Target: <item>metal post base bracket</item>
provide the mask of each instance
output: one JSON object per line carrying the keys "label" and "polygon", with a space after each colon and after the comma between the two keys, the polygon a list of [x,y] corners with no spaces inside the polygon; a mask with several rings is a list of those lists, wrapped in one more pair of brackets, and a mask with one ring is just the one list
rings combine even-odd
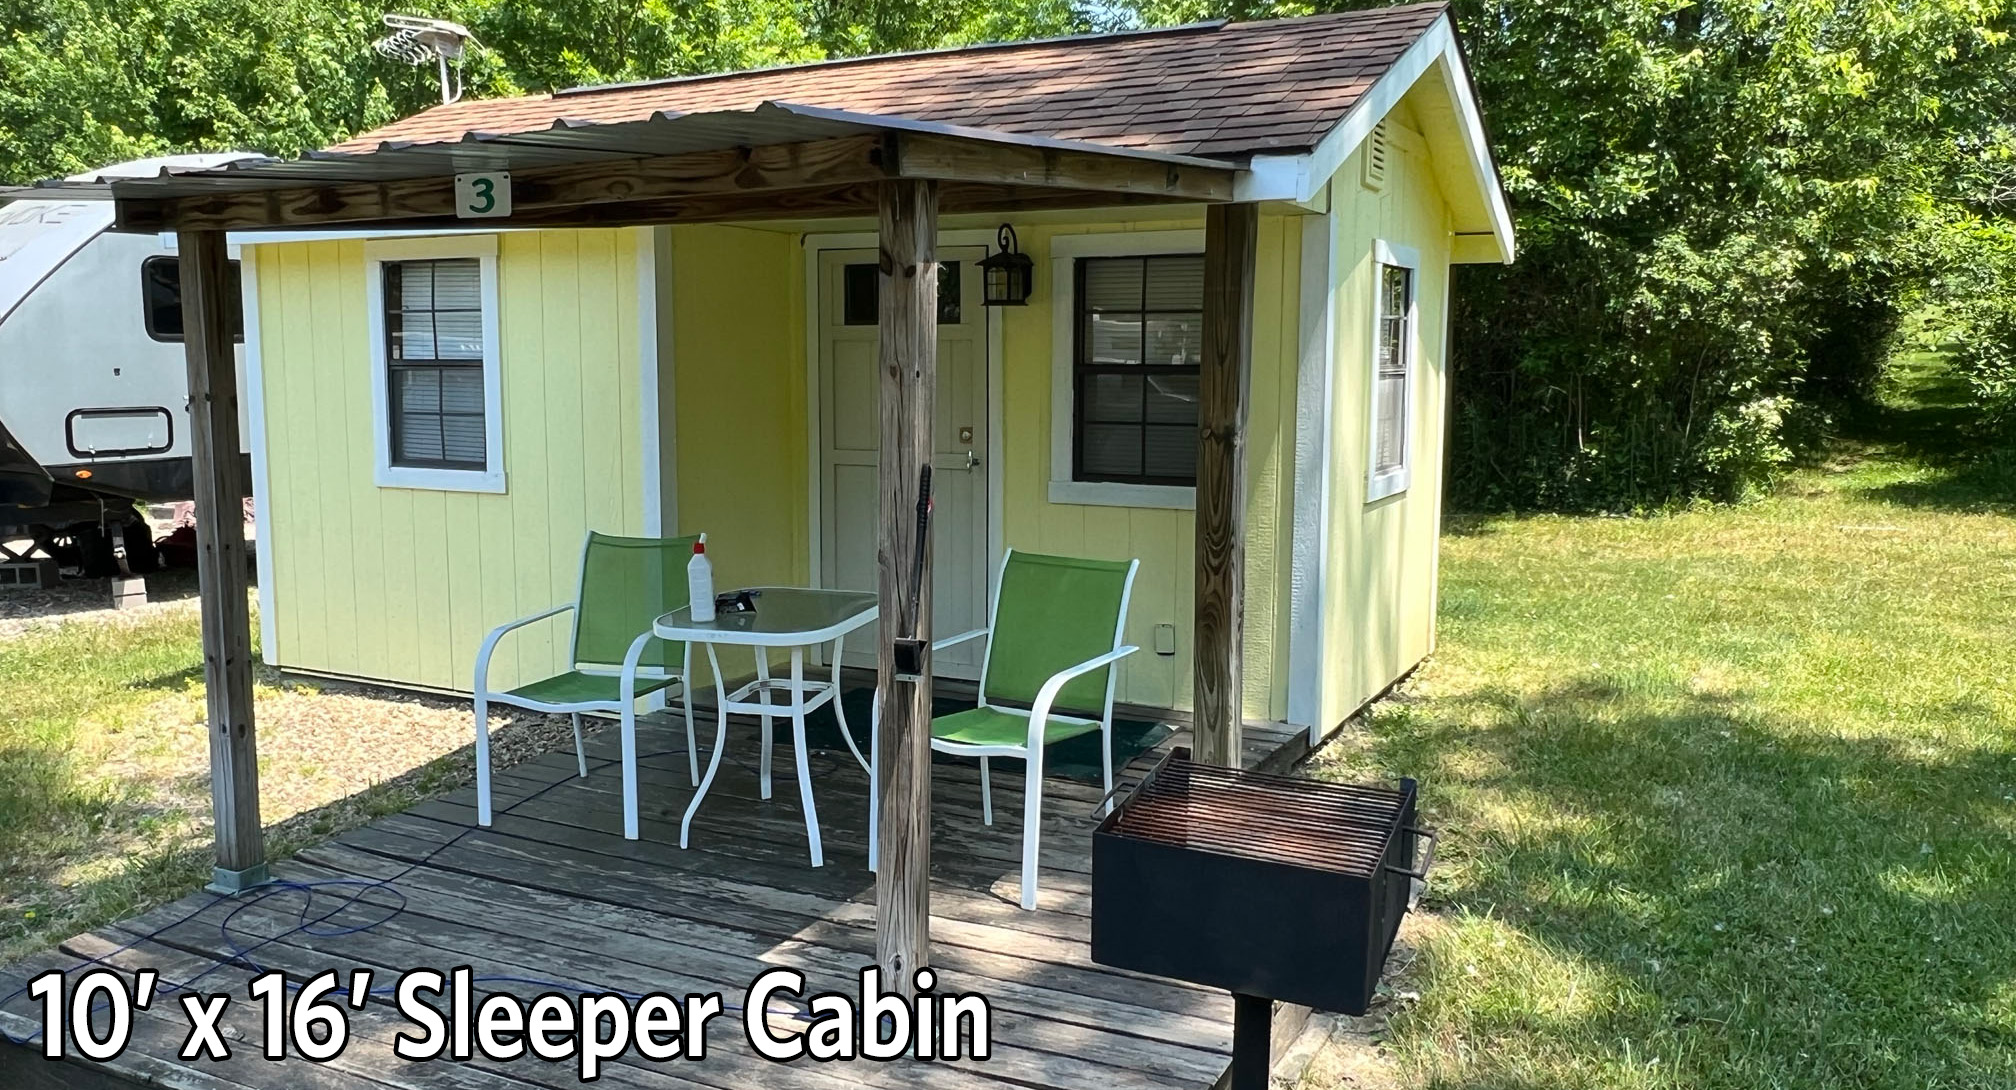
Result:
{"label": "metal post base bracket", "polygon": [[229,870],[219,867],[213,869],[212,879],[205,887],[205,891],[225,895],[234,895],[256,887],[268,884],[271,880],[267,863],[261,863],[244,870]]}

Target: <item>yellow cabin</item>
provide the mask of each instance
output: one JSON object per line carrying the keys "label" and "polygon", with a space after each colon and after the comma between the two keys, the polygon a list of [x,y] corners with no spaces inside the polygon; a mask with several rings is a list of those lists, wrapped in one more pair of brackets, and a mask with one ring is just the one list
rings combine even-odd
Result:
{"label": "yellow cabin", "polygon": [[[365,158],[411,144],[440,146],[439,170],[506,177],[508,216],[454,218],[379,212],[366,222],[241,231],[263,657],[283,669],[466,693],[485,630],[572,596],[584,533],[707,533],[718,587],[772,583],[876,588],[876,220],[824,189],[770,193],[738,219],[733,189],[644,206],[611,182],[608,219],[541,220],[541,164],[650,153],[596,140],[717,116],[858,132],[994,136],[1032,149],[1026,187],[944,181],[939,256],[934,629],[954,633],[985,623],[991,575],[1004,548],[1141,560],[1118,698],[1144,708],[1186,710],[1191,704],[1198,394],[1207,202],[1131,191],[1099,202],[1028,198],[1067,143],[1225,166],[1233,200],[1258,207],[1244,428],[1243,717],[1329,731],[1417,664],[1433,647],[1446,396],[1446,314],[1451,264],[1512,260],[1512,231],[1453,28],[1440,4],[1274,22],[1228,24],[825,64],[440,107],[338,148]],[[501,685],[562,668],[564,632],[526,633],[496,660]],[[1034,288],[1021,306],[987,305],[981,263],[1006,245],[1031,259]],[[1224,56],[1240,61],[1170,98],[1109,74],[1202,71]],[[947,653],[934,664],[939,676],[971,676],[978,664]],[[421,321],[438,348],[416,363],[408,347]]]}

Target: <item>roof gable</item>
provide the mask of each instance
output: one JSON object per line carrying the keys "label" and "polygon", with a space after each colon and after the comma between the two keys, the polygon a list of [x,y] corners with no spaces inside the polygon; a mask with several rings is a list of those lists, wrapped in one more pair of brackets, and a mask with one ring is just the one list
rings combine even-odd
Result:
{"label": "roof gable", "polygon": [[550,127],[556,120],[608,123],[675,114],[751,109],[768,100],[1171,153],[1238,159],[1257,154],[1296,153],[1314,148],[1447,9],[1440,2],[1356,12],[841,61],[435,107],[332,148],[360,152],[384,142],[450,142],[470,133],[527,132]]}

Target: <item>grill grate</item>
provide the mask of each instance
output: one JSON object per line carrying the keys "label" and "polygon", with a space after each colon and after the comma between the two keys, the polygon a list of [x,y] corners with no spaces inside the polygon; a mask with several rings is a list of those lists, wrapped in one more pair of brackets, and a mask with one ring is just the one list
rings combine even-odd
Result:
{"label": "grill grate", "polygon": [[1200,764],[1173,756],[1124,803],[1106,829],[1114,835],[1265,862],[1284,863],[1362,878],[1375,877],[1408,808],[1408,796],[1400,790],[1329,783]]}

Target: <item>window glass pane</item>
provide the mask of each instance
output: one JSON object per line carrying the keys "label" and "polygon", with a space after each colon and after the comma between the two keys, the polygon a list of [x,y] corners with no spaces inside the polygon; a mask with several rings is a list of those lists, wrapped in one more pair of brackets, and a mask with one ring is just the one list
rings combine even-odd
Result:
{"label": "window glass pane", "polygon": [[[842,324],[875,326],[879,323],[879,267],[873,263],[853,263],[842,267]],[[940,324],[959,325],[963,319],[963,309],[961,304],[962,272],[959,262],[941,262],[939,268],[937,319]]]}
{"label": "window glass pane", "polygon": [[408,315],[402,323],[402,328],[392,343],[392,358],[396,360],[431,360],[436,358],[435,342],[432,322],[428,314]]}
{"label": "window glass pane", "polygon": [[1199,378],[1195,375],[1154,375],[1148,379],[1146,389],[1145,417],[1149,422],[1196,425]]}
{"label": "window glass pane", "polygon": [[433,309],[433,278],[431,262],[409,262],[387,266],[387,288],[388,306],[393,310],[428,311]]}
{"label": "window glass pane", "polygon": [[1201,361],[1202,336],[1201,314],[1189,315],[1149,315],[1146,319],[1146,342],[1145,361],[1151,364],[1173,366],[1198,366]]}
{"label": "window glass pane", "polygon": [[387,354],[396,363],[389,377],[392,404],[391,461],[398,466],[484,469],[487,455],[481,262],[471,258],[386,263],[383,274]]}
{"label": "window glass pane", "polygon": [[482,314],[478,311],[441,311],[434,314],[434,350],[436,359],[481,360],[483,356]]}
{"label": "window glass pane", "polygon": [[430,368],[402,368],[394,372],[395,386],[398,407],[402,413],[437,413],[441,407],[440,379],[438,371]]}
{"label": "window glass pane", "polygon": [[394,460],[403,463],[440,463],[443,459],[439,425],[440,417],[435,414],[416,414],[402,417],[396,435],[398,442]]}
{"label": "window glass pane", "polygon": [[1187,426],[1151,426],[1147,429],[1144,474],[1151,477],[1194,480],[1197,459],[1198,433],[1194,424]]}
{"label": "window glass pane", "polygon": [[1142,427],[1138,425],[1087,424],[1082,427],[1081,474],[1094,477],[1137,477],[1142,473],[1141,452]]}
{"label": "window glass pane", "polygon": [[942,262],[939,267],[939,277],[937,306],[939,323],[956,325],[962,322],[961,291],[961,271],[959,262]]}
{"label": "window glass pane", "polygon": [[1139,314],[1112,315],[1095,313],[1087,316],[1086,322],[1088,342],[1084,363],[1099,365],[1130,365],[1142,362],[1141,348],[1142,324]]}
{"label": "window glass pane", "polygon": [[1203,258],[1199,254],[1080,259],[1079,263],[1076,428],[1079,478],[1138,483],[1186,483],[1194,481],[1199,364],[1202,352]]}
{"label": "window glass pane", "polygon": [[445,412],[481,415],[484,410],[484,392],[482,371],[475,367],[456,367],[439,369],[440,395],[440,409]]}
{"label": "window glass pane", "polygon": [[1376,381],[1375,396],[1375,469],[1382,472],[1398,468],[1403,462],[1405,375],[1380,375]]}
{"label": "window glass pane", "polygon": [[483,419],[480,415],[474,416],[446,415],[441,419],[441,430],[444,461],[482,465],[486,458],[486,439]]}
{"label": "window glass pane", "polygon": [[1084,304],[1088,310],[1112,310],[1139,311],[1142,307],[1142,258],[1102,258],[1081,260],[1080,272]]}
{"label": "window glass pane", "polygon": [[480,265],[475,259],[432,262],[433,276],[432,309],[480,311],[481,305]]}
{"label": "window glass pane", "polygon": [[[141,264],[143,324],[150,337],[156,341],[177,342],[184,339],[179,263],[179,258],[172,256],[158,256],[145,259]],[[225,290],[229,299],[230,333],[235,342],[243,342],[242,280],[239,261],[233,260],[227,263]]]}
{"label": "window glass pane", "polygon": [[1202,255],[1174,255],[1148,259],[1144,310],[1202,310],[1203,298],[1204,261]]}
{"label": "window glass pane", "polygon": [[1091,422],[1137,422],[1141,420],[1143,408],[1143,381],[1140,376],[1119,374],[1091,374],[1086,376],[1083,413],[1084,419]]}
{"label": "window glass pane", "polygon": [[847,325],[878,325],[879,269],[875,263],[852,263],[842,269],[842,324]]}

